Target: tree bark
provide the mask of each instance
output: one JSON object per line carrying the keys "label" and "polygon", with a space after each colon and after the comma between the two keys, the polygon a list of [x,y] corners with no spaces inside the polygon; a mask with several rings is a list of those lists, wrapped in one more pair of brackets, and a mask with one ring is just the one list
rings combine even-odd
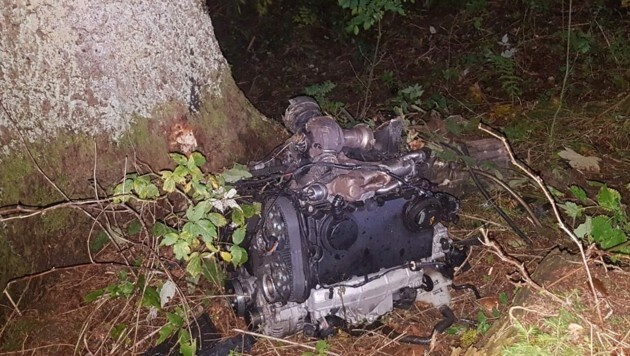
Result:
{"label": "tree bark", "polygon": [[[167,152],[200,150],[208,158],[207,169],[216,170],[236,160],[243,161],[260,156],[278,143],[286,135],[281,127],[263,118],[234,84],[229,67],[218,46],[210,19],[202,2],[197,0],[160,1],[70,0],[0,0],[0,110],[0,206],[11,204],[44,205],[63,200],[101,194],[123,177],[124,172],[135,171],[140,160],[157,170],[170,165]],[[75,211],[62,210],[42,216],[0,224],[0,260],[0,287],[13,277],[86,261],[86,241],[91,233],[92,222]]]}

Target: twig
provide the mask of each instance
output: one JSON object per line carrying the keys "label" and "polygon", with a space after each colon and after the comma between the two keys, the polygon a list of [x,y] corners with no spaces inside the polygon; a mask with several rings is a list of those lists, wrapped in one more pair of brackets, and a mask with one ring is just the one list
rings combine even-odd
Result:
{"label": "twig", "polygon": [[504,182],[500,179],[493,175],[483,170],[471,168],[475,173],[480,175],[491,180],[495,183],[499,185],[514,197],[521,205],[526,211],[529,215],[532,220],[532,223],[539,228],[543,226],[540,221],[536,216],[529,205],[515,191]]}
{"label": "twig", "polygon": [[22,314],[15,302],[13,300],[7,289],[5,288],[3,292],[6,296],[16,312],[19,316],[22,316]]}
{"label": "twig", "polygon": [[566,87],[570,70],[570,46],[572,19],[572,0],[569,0],[569,7],[567,27],[566,57],[565,60],[565,70],[562,87],[559,100],[559,103],[553,117],[549,135],[550,141],[550,149],[553,150],[554,142],[554,131],[557,119],[562,106],[564,95],[566,91]]}
{"label": "twig", "polygon": [[547,199],[550,203],[557,221],[560,227],[571,239],[575,243],[579,249],[581,258],[588,278],[589,285],[591,289],[600,323],[604,323],[599,306],[599,301],[590,270],[583,247],[577,237],[568,227],[564,222],[561,216],[555,200],[547,187],[541,177],[535,174],[527,167],[517,160],[511,147],[504,136],[499,134],[489,127],[481,123],[477,126],[480,130],[485,132],[502,141],[510,157],[511,163],[520,169],[536,182],[545,195]]}
{"label": "twig", "polygon": [[380,45],[382,37],[382,27],[380,19],[378,22],[378,32],[377,39],[372,60],[370,64],[370,69],[365,90],[365,94],[363,102],[363,106],[359,118],[363,118],[367,115],[368,107],[368,103],[370,95],[370,88],[374,78],[374,70],[376,66],[381,62],[380,58],[377,62],[377,57],[380,49]]}
{"label": "twig", "polygon": [[[305,348],[314,351],[318,351],[315,347],[308,345],[300,343],[271,336],[253,332],[243,330],[234,328],[233,331],[244,334],[271,340]],[[328,351],[328,355],[339,356],[339,354]]]}

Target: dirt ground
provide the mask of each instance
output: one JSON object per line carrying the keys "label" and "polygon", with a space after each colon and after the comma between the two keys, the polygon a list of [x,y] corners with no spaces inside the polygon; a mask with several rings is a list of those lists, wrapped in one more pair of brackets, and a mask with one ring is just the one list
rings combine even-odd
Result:
{"label": "dirt ground", "polygon": [[[566,193],[571,185],[581,186],[593,197],[599,188],[588,182],[598,181],[618,190],[624,203],[628,203],[630,160],[630,19],[627,8],[613,1],[571,3],[556,1],[480,1],[408,4],[406,16],[386,16],[381,25],[353,36],[342,31],[343,16],[337,14],[336,2],[297,1],[245,2],[225,0],[208,4],[217,37],[239,87],[263,114],[279,120],[289,98],[305,92],[305,88],[330,81],[335,88],[319,92],[344,125],[360,122],[379,123],[395,115],[393,107],[405,105],[418,107],[406,110],[409,143],[415,140],[410,133],[435,132],[452,137],[488,137],[484,133],[469,128],[457,133],[444,120],[458,114],[467,122],[484,122],[504,132],[517,156],[551,186]],[[493,191],[493,198],[533,240],[531,247],[521,242],[479,193],[463,197],[460,223],[448,227],[455,241],[480,235],[482,225],[506,255],[532,273],[553,250],[565,252],[547,259],[562,262],[539,269],[533,278],[540,287],[539,291],[526,283],[517,266],[498,256],[497,251],[485,246],[474,246],[469,259],[470,269],[457,273],[454,283],[476,285],[483,298],[477,301],[469,291],[453,291],[453,309],[458,317],[475,323],[460,323],[437,337],[433,346],[406,345],[374,331],[357,338],[341,332],[327,340],[329,351],[341,355],[458,355],[486,349],[490,338],[510,328],[517,330],[503,354],[630,354],[630,307],[625,299],[630,295],[630,261],[627,256],[612,255],[587,244],[587,260],[596,293],[594,297],[575,243],[562,232],[542,192],[531,181],[514,186],[517,192],[530,200],[544,228],[536,228],[510,195],[500,190]],[[112,250],[98,256],[105,264],[75,266],[28,279],[9,290],[19,306],[19,315],[4,295],[2,302],[10,317],[0,330],[0,354],[52,355],[137,353],[152,345],[164,320],[133,312],[139,308],[131,299],[84,301],[84,295],[120,280],[121,258]],[[441,317],[437,311],[418,304],[407,310],[395,310],[383,321],[401,333],[427,336]],[[232,336],[235,328],[246,329],[244,322],[233,315],[221,297],[198,292],[191,297],[191,310],[208,310],[221,333]],[[261,339],[249,353],[253,355],[293,355],[308,351],[317,341],[295,336],[288,339],[292,344]],[[579,170],[556,154],[565,147],[599,159],[599,171]],[[133,333],[116,331],[117,325],[137,325]],[[568,53],[566,30],[570,13],[572,34]],[[505,50],[513,50],[512,61],[498,59]],[[182,277],[183,269],[174,265],[172,275]],[[268,4],[263,16],[254,4]],[[423,93],[417,97],[401,94],[406,88],[408,93]],[[563,215],[572,228],[579,224]],[[565,79],[567,62],[572,70]],[[20,298],[32,302],[20,305]]]}

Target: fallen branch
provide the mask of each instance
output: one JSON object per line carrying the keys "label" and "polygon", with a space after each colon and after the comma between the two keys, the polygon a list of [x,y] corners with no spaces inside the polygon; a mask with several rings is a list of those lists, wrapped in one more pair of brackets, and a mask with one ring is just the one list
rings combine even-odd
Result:
{"label": "fallen branch", "polygon": [[599,301],[590,270],[582,244],[574,233],[568,227],[564,222],[561,216],[555,200],[541,177],[535,174],[527,167],[519,161],[516,158],[513,151],[506,138],[491,128],[481,123],[477,126],[480,130],[485,132],[502,141],[506,148],[510,157],[511,163],[521,170],[536,182],[551,205],[558,224],[563,232],[564,231],[578,247],[580,254],[588,279],[589,284],[594,300],[596,309],[600,323],[603,324],[603,320],[599,305]]}

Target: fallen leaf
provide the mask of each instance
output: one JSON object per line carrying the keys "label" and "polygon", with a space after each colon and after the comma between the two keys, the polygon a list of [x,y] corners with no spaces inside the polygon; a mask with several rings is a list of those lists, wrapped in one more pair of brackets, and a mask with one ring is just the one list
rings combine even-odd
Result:
{"label": "fallen leaf", "polygon": [[600,169],[599,164],[600,158],[593,156],[584,156],[576,152],[569,148],[564,148],[566,149],[557,153],[562,158],[568,160],[569,165],[573,168],[580,171],[587,171],[599,173]]}

